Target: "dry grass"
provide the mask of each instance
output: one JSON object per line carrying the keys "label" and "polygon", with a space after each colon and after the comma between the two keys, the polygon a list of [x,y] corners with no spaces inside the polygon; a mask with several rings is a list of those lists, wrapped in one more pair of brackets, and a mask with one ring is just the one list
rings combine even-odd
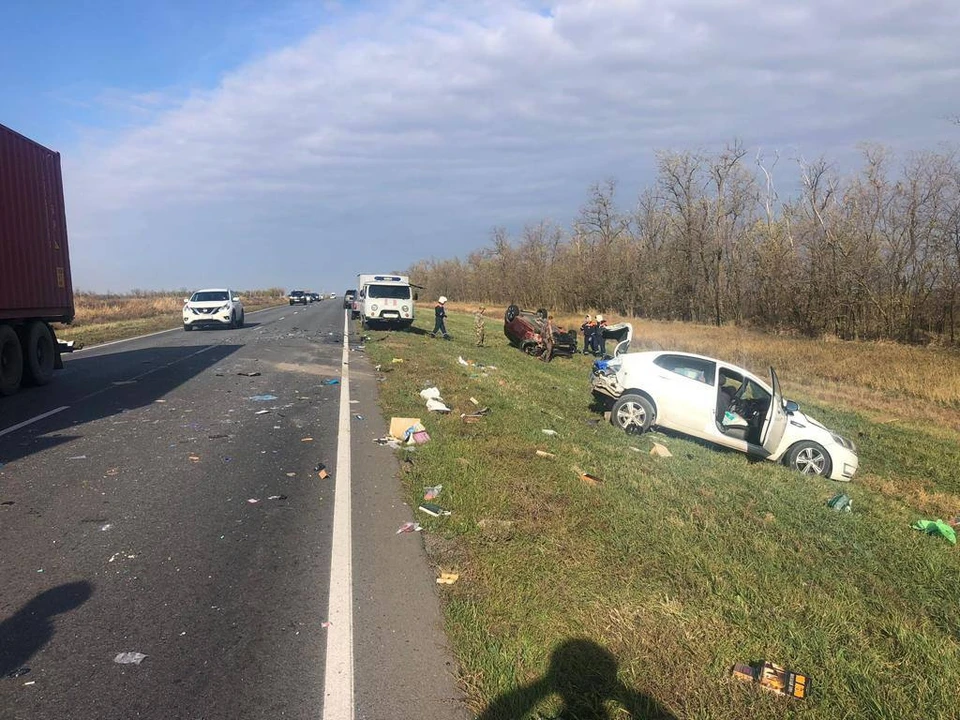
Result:
{"label": "dry grass", "polygon": [[[721,358],[765,376],[770,365],[774,366],[786,390],[799,400],[810,400],[866,414],[879,421],[938,426],[952,437],[960,430],[960,353],[943,348],[906,346],[892,343],[820,340],[774,335],[734,326],[717,327],[687,323],[654,321],[604,314],[609,324],[628,320],[634,325],[634,349],[673,349]],[[486,311],[488,332],[499,332],[505,307],[490,307]],[[555,320],[563,327],[578,329],[583,320],[580,316],[560,315]],[[451,311],[474,312],[478,305],[467,303],[447,303]]]}

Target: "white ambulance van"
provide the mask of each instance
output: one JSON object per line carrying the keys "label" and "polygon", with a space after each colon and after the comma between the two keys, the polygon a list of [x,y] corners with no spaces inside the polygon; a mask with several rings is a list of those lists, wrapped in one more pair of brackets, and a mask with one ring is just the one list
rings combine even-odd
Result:
{"label": "white ambulance van", "polygon": [[380,274],[360,274],[357,281],[356,312],[365,327],[386,326],[405,328],[413,324],[415,313],[414,301],[416,296],[409,282],[409,277],[404,275]]}

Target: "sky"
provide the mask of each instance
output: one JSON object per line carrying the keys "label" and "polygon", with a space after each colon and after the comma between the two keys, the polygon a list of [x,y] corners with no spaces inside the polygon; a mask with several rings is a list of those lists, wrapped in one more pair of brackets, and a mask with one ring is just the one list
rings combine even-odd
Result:
{"label": "sky", "polygon": [[515,231],[546,218],[569,226],[594,183],[616,179],[619,203],[627,209],[653,180],[656,150],[717,150],[734,138],[768,157],[781,154],[773,176],[781,193],[796,186],[796,158],[828,157],[842,173],[855,170],[859,143],[882,143],[903,156],[913,150],[955,146],[960,130],[949,118],[960,114],[960,8],[956,0],[613,0],[472,0],[468,2],[307,0],[128,0],[5,0],[0,51],[0,122],[62,153],[74,287],[95,292],[216,286],[301,288],[326,292],[351,288],[357,273],[400,271],[419,259],[461,257],[487,244],[496,225]]}

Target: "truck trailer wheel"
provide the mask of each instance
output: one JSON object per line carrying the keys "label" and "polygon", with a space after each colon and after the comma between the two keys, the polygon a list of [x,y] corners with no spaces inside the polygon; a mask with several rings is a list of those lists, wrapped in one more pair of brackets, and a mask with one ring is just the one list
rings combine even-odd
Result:
{"label": "truck trailer wheel", "polygon": [[23,354],[19,339],[15,331],[9,325],[0,325],[0,395],[7,396],[12,395],[19,389],[22,377],[23,365]]}
{"label": "truck trailer wheel", "polygon": [[35,321],[29,324],[25,337],[27,342],[24,348],[24,368],[27,377],[31,383],[38,386],[47,384],[52,380],[56,355],[56,350],[51,331],[45,322]]}

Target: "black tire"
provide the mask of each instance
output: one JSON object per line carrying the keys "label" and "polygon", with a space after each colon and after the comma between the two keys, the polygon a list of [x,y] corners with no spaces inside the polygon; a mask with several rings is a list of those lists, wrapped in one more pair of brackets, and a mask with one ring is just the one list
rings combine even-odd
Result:
{"label": "black tire", "polygon": [[507,322],[511,322],[519,315],[520,311],[519,307],[515,304],[511,304],[507,309],[505,314],[505,318]]}
{"label": "black tire", "polygon": [[0,325],[0,395],[8,396],[16,393],[21,384],[23,372],[23,356],[21,344],[17,334],[9,325]]}
{"label": "black tire", "polygon": [[243,328],[245,324],[245,315],[242,311],[241,313],[237,324],[237,328]]}
{"label": "black tire", "polygon": [[29,325],[25,334],[26,342],[24,349],[24,364],[23,369],[27,380],[32,384],[40,386],[48,384],[52,380],[56,358],[56,349],[50,329],[45,322],[35,321]]}
{"label": "black tire", "polygon": [[610,420],[612,424],[628,433],[642,434],[650,428],[656,415],[653,405],[646,397],[636,394],[626,394],[621,396],[613,403]]}
{"label": "black tire", "polygon": [[802,441],[792,446],[787,455],[786,464],[793,469],[805,475],[829,477],[832,471],[832,460],[824,447],[813,441]]}
{"label": "black tire", "polygon": [[533,342],[528,341],[524,342],[520,345],[520,349],[525,353],[532,356],[537,356],[542,353],[542,350],[538,344],[539,343]]}
{"label": "black tire", "polygon": [[183,327],[184,331],[192,331],[193,327],[193,326],[188,324],[184,324]]}

